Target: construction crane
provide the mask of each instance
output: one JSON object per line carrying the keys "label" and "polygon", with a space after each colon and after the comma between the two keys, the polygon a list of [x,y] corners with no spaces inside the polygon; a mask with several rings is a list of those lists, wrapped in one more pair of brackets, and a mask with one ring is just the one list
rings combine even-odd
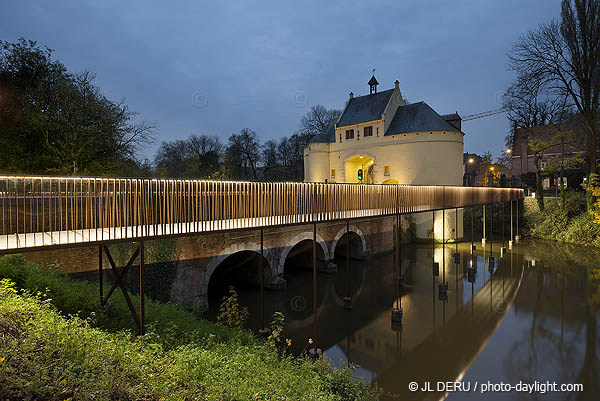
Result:
{"label": "construction crane", "polygon": [[461,118],[462,122],[468,121],[472,120],[486,117],[506,112],[507,110],[505,107],[475,114],[467,115]]}

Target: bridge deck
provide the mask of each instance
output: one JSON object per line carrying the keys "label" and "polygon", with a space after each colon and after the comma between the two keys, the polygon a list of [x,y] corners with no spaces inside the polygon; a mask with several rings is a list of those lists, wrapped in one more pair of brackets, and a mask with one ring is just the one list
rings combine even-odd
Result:
{"label": "bridge deck", "polygon": [[134,241],[153,238],[286,225],[303,224],[420,212],[477,205],[509,202],[524,197],[521,189],[437,186],[381,185],[305,183],[245,182],[69,177],[0,176],[0,253],[129,240]]}
{"label": "bridge deck", "polygon": [[[277,216],[231,219],[196,222],[175,223],[151,225],[124,226],[116,227],[69,230],[0,235],[0,251],[15,249],[24,250],[28,248],[51,247],[73,244],[111,242],[156,237],[177,236],[225,231],[272,227],[303,224],[309,224],[315,221],[324,221],[315,216],[307,215]],[[330,221],[383,216],[389,214],[380,209],[370,209],[348,213],[337,212],[327,217],[326,221]]]}

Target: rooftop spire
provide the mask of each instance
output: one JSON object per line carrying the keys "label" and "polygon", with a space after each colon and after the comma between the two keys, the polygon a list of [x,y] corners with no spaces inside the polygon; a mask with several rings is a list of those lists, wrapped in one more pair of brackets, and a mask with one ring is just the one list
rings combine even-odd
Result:
{"label": "rooftop spire", "polygon": [[371,78],[368,83],[370,87],[370,94],[373,94],[377,92],[377,86],[379,83],[376,79],[374,75],[374,73],[375,69],[373,69],[373,74]]}

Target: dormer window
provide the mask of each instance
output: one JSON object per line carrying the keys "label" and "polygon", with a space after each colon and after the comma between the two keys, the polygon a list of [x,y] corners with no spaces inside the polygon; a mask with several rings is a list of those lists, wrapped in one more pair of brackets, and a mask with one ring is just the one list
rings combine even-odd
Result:
{"label": "dormer window", "polygon": [[348,130],[346,130],[346,140],[353,139],[354,137],[354,130],[352,129]]}
{"label": "dormer window", "polygon": [[373,136],[373,132],[372,128],[373,128],[372,126],[368,126],[364,128],[363,135],[365,137],[369,137]]}

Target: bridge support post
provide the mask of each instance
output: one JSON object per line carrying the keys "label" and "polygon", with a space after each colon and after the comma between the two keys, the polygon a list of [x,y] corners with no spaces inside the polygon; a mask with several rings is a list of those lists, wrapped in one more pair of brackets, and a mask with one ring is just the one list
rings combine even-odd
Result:
{"label": "bridge support post", "polygon": [[401,238],[402,233],[401,218],[400,214],[397,214],[398,239],[398,263],[397,261],[398,269],[398,276],[397,278],[398,284],[401,288],[403,285],[404,278],[403,273],[401,267],[401,263],[402,259],[401,256],[402,236]]}
{"label": "bridge support post", "polygon": [[493,269],[495,261],[493,257],[493,208],[493,204],[494,203],[490,204],[490,253],[488,266],[490,273],[494,270]]}
{"label": "bridge support post", "polygon": [[471,209],[471,254],[475,253],[476,247],[474,244],[474,207],[472,204]]}
{"label": "bridge support post", "polygon": [[517,235],[515,235],[515,244],[518,244],[520,240],[521,242],[521,237],[519,234],[519,199],[517,199]]}
{"label": "bridge support post", "polygon": [[99,263],[99,267],[98,271],[99,275],[99,297],[100,305],[104,304],[103,303],[103,253],[102,246],[99,246],[98,249]]}
{"label": "bridge support post", "polygon": [[[439,299],[442,301],[447,301],[448,297],[447,294],[448,284],[445,279],[445,208],[442,211],[442,284],[439,284]],[[445,201],[443,206],[445,207]]]}
{"label": "bridge support post", "polygon": [[260,270],[260,311],[261,327],[259,330],[259,335],[264,335],[268,334],[270,330],[265,327],[264,302],[264,260],[263,262],[264,256],[264,231],[262,227],[260,230],[260,262],[259,266]]}
{"label": "bridge support post", "polygon": [[139,260],[140,265],[139,268],[139,299],[140,321],[140,335],[145,335],[145,315],[144,292],[144,284],[143,280],[144,276],[143,277],[144,271],[144,243],[142,240],[139,245],[139,253],[140,251]]}
{"label": "bridge support post", "polygon": [[435,261],[435,211],[432,211],[432,264],[433,276],[439,276],[439,263]]}
{"label": "bridge support post", "polygon": [[513,205],[514,201],[512,199],[510,202],[510,239],[508,242],[508,246],[512,251],[513,243],[513,238],[514,240],[513,231]]}
{"label": "bridge support post", "polygon": [[[455,239],[454,237],[455,243],[455,251],[453,256],[454,260],[454,263],[458,266],[460,263],[460,255],[458,247],[458,229],[457,231],[458,225],[458,207],[456,207],[455,210]],[[464,236],[464,226],[463,228],[463,238]],[[457,276],[458,278],[458,273]]]}
{"label": "bridge support post", "polygon": [[502,205],[502,218],[501,216],[502,222],[502,239],[501,252],[501,256],[502,258],[507,251],[507,250],[505,246],[505,202],[503,202]]}
{"label": "bridge support post", "polygon": [[[123,279],[131,266],[140,253],[143,253],[143,245],[139,245],[134,252],[123,269],[118,270],[107,246],[105,245],[101,247],[103,248],[115,277],[115,281],[104,298],[101,300],[100,307],[104,308],[117,286],[120,287],[126,302],[138,329],[138,333],[142,335],[144,331],[143,322],[144,316],[140,319],[126,288],[123,283]],[[142,276],[140,276],[140,308],[141,306],[140,315],[144,313],[143,304],[143,293]]]}
{"label": "bridge support post", "polygon": [[315,358],[319,357],[322,353],[321,349],[318,348],[318,340],[317,317],[317,253],[316,249],[317,239],[317,227],[316,222],[313,222],[313,337],[313,341],[314,347],[308,352]]}
{"label": "bridge support post", "polygon": [[[395,305],[392,309],[391,314],[392,325],[393,325],[402,321],[402,315],[403,315],[399,292],[399,288],[402,284],[401,280],[400,259],[399,255],[400,249],[400,223],[399,214],[396,215],[395,233],[394,237],[395,241],[395,259],[394,276],[396,276],[394,284],[395,288],[395,296],[396,300]],[[396,274],[396,268],[399,271],[397,277]]]}
{"label": "bridge support post", "polygon": [[483,230],[482,243],[482,247],[485,247],[486,243],[486,205],[484,204],[482,205],[483,215]]}
{"label": "bridge support post", "polygon": [[349,220],[346,223],[346,256],[345,287],[345,291],[346,295],[344,296],[343,301],[344,309],[352,309],[352,298],[349,293],[349,285],[350,263],[350,259],[349,255],[350,251],[349,242]]}

